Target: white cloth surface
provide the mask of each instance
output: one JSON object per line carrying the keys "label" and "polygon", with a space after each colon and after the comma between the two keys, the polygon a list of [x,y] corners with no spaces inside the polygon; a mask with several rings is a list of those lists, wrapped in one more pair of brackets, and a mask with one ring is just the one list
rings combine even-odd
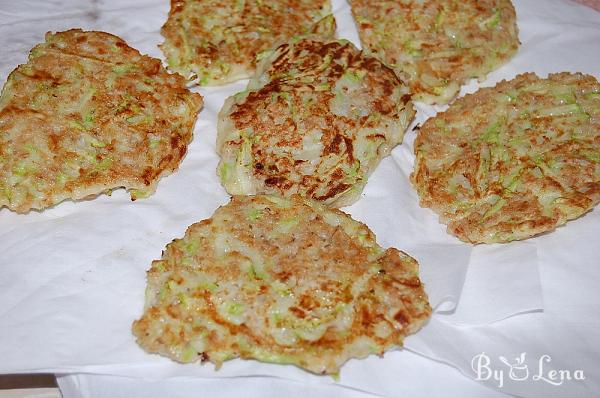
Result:
{"label": "white cloth surface", "polygon": [[[66,202],[42,212],[18,215],[2,209],[0,216],[0,372],[77,372],[106,375],[160,378],[189,376],[219,379],[240,376],[269,376],[322,386],[331,384],[331,380],[308,374],[296,368],[236,360],[228,362],[216,373],[211,366],[181,365],[141,351],[130,334],[130,323],[142,313],[145,270],[171,239],[181,236],[189,224],[211,216],[215,208],[229,200],[216,177],[215,119],[225,97],[245,88],[245,81],[222,87],[195,89],[205,95],[205,106],[197,122],[194,139],[179,171],[160,182],[156,195],[132,204],[123,190],[91,201]],[[419,208],[418,199],[408,181],[413,162],[412,145],[415,134],[410,130],[405,140],[374,172],[360,201],[345,210],[371,227],[383,246],[395,246],[419,259],[422,277],[436,313],[422,332],[405,340],[407,349],[458,368],[466,377],[475,377],[469,363],[474,354],[484,351],[511,358],[526,350],[532,358],[546,352],[565,369],[585,364],[590,375],[585,382],[571,382],[543,392],[549,396],[567,391],[570,396],[584,396],[598,386],[598,335],[598,292],[598,211],[594,211],[546,236],[509,244],[472,247],[448,235],[431,210]],[[144,0],[102,1],[55,0],[43,2],[0,2],[0,36],[3,46],[0,75],[4,79],[17,64],[26,62],[28,50],[43,39],[43,33],[77,27],[102,30],[117,34],[144,53],[161,58],[156,45],[162,41],[159,30],[166,17],[169,2]],[[522,45],[516,57],[481,83],[473,82],[463,88],[462,94],[530,70],[542,75],[563,70],[582,71],[599,76],[600,14],[564,0],[535,1],[515,1]],[[395,351],[380,357],[347,363],[339,384],[391,397],[399,389],[426,392],[430,382],[416,383],[421,374],[403,373],[415,356],[406,351]],[[339,35],[359,44],[346,2],[333,0]],[[501,388],[488,381],[490,387],[526,396],[536,396],[542,383],[514,382]],[[418,104],[417,124],[444,108]],[[422,372],[426,382],[437,374]],[[514,315],[542,310],[543,314]],[[436,362],[437,372],[443,373],[443,366]]]}

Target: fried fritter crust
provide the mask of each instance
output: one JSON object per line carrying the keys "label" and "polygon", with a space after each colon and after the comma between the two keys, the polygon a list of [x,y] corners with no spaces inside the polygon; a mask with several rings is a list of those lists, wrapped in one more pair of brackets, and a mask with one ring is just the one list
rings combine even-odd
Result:
{"label": "fried fritter crust", "polygon": [[484,78],[488,73],[504,64],[516,53],[519,44],[515,10],[510,0],[453,0],[449,1],[385,0],[349,0],[363,47],[395,69],[409,74],[411,91],[416,101],[443,104],[448,102],[458,93],[460,86],[472,78]]}
{"label": "fried fritter crust", "polygon": [[180,362],[210,361],[220,366],[223,361],[238,357],[282,364],[293,364],[317,374],[335,374],[348,359],[383,353],[401,345],[405,336],[418,330],[430,315],[431,309],[418,274],[418,264],[413,258],[393,248],[385,250],[378,246],[370,229],[340,211],[330,209],[319,203],[295,196],[290,199],[262,195],[258,196],[234,196],[230,203],[218,209],[212,217],[189,227],[183,239],[177,239],[168,245],[161,259],[153,262],[148,274],[145,313],[132,325],[139,344],[148,352],[161,354]]}
{"label": "fried fritter crust", "polygon": [[448,226],[448,231],[466,242],[479,243],[505,242],[527,238],[548,231],[586,213],[600,201],[600,83],[592,76],[567,72],[549,75],[545,80],[532,73],[523,74],[510,81],[503,81],[494,87],[481,89],[454,102],[448,110],[425,122],[415,141],[416,158],[412,181],[419,195],[421,206],[432,208]]}
{"label": "fried fritter crust", "polygon": [[248,194],[265,193],[286,196],[297,194],[318,200],[335,207],[349,205],[359,198],[369,176],[382,159],[400,142],[415,113],[407,87],[392,70],[373,57],[366,56],[347,41],[324,41],[310,37],[281,45],[265,58],[246,90],[227,99],[219,115],[217,148],[222,158],[217,170],[227,191],[232,194]]}
{"label": "fried fritter crust", "polygon": [[144,56],[117,37],[103,32],[87,32],[76,29],[46,35],[46,42],[33,48],[27,64],[20,65],[9,75],[0,99],[0,208],[4,206],[21,213],[54,205],[66,199],[80,199],[96,195],[114,188],[124,187],[131,192],[132,199],[148,196],[155,191],[158,180],[176,170],[186,152],[197,114],[202,104],[202,97],[187,90],[182,76],[167,73],[159,60]]}

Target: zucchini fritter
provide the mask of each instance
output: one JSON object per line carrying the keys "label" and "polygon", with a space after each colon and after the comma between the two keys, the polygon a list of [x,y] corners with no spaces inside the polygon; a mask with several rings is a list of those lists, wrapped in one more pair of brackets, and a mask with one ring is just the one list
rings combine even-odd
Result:
{"label": "zucchini fritter", "polygon": [[516,52],[519,44],[515,10],[510,0],[452,0],[448,1],[386,0],[349,0],[362,45],[393,68],[409,74],[411,90],[415,95],[413,100],[441,104],[449,102],[459,91],[460,86],[472,78],[482,78],[508,61]]}
{"label": "zucchini fritter", "polygon": [[425,122],[415,141],[416,158],[412,180],[420,197],[420,205],[432,208],[448,226],[448,231],[464,241],[475,243],[505,242],[527,238],[551,230],[589,211],[600,201],[600,84],[592,75],[565,73],[552,74],[544,80],[531,73],[522,74],[510,81],[503,81],[494,87],[481,89],[454,102],[448,110]]}
{"label": "zucchini fritter", "polygon": [[188,92],[181,76],[167,73],[159,60],[142,55],[119,38],[107,33],[71,30],[46,35],[46,42],[33,48],[27,64],[20,65],[9,75],[0,99],[0,208],[6,206],[17,212],[46,208],[67,199],[83,199],[121,186],[130,191],[132,199],[148,196],[154,192],[159,179],[177,169],[191,139],[196,116],[202,104],[202,96]]}
{"label": "zucchini fritter", "polygon": [[326,42],[310,37],[283,44],[266,56],[246,90],[227,99],[219,115],[217,148],[222,158],[217,170],[225,189],[232,195],[262,193],[286,196],[297,194],[318,200],[335,207],[349,205],[359,198],[369,176],[383,157],[402,141],[405,131],[415,114],[408,88],[392,71],[375,58],[365,55],[346,40]]}
{"label": "zucchini fritter", "polygon": [[330,209],[319,203],[296,196],[289,199],[263,195],[259,196],[234,196],[230,203],[218,209],[212,217],[189,227],[183,239],[177,239],[168,245],[161,260],[154,261],[148,273],[145,312],[133,325],[133,332],[141,346],[149,352],[158,353],[180,362],[210,361],[220,366],[223,361],[238,357],[282,364],[293,364],[317,374],[335,374],[348,359],[383,353],[402,344],[405,336],[418,330],[430,315],[431,309],[418,275],[418,264],[413,258],[393,248],[385,250],[378,246],[370,229],[340,211]]}

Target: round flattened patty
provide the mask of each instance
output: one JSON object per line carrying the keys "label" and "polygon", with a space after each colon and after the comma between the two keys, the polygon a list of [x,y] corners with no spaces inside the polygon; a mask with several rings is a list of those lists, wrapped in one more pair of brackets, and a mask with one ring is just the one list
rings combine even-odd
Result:
{"label": "round flattened patty", "polygon": [[564,73],[552,74],[544,80],[531,73],[520,75],[510,81],[503,81],[494,87],[481,89],[454,102],[448,110],[425,122],[415,141],[416,158],[412,180],[423,206],[432,208],[448,226],[448,231],[466,242],[481,243],[505,242],[527,238],[553,229],[587,212],[600,201],[600,85],[594,77],[577,73]]}
{"label": "round flattened patty", "polygon": [[325,42],[314,38],[306,38],[281,45],[265,58],[245,91],[228,98],[219,114],[217,148],[222,158],[218,168],[221,181],[228,192],[235,195],[263,193],[287,196],[298,194],[338,207],[351,204],[359,198],[368,177],[381,160],[400,142],[415,113],[407,87],[392,70],[373,57],[366,56],[346,40]]}
{"label": "round flattened patty", "polygon": [[46,208],[67,199],[81,199],[123,186],[131,192],[132,199],[152,195],[160,178],[176,170],[188,147],[197,114],[202,105],[202,96],[188,92],[182,76],[170,74],[161,66],[160,60],[144,56],[117,37],[107,33],[71,30],[46,35],[46,42],[33,48],[27,64],[20,65],[9,75],[0,99],[0,206],[19,212]]}
{"label": "round flattened patty", "polygon": [[384,0],[350,0],[362,45],[389,65],[410,75],[410,84],[414,100],[442,104],[449,102],[459,91],[460,86],[472,78],[483,78],[490,72],[508,61],[516,52],[519,44],[515,10],[510,0],[454,0],[450,1]]}
{"label": "round flattened patty", "polygon": [[172,0],[168,19],[161,31],[166,41],[160,46],[166,57],[170,69],[201,85],[218,85],[250,77],[256,68],[256,56],[261,52],[269,49],[280,42],[311,31],[325,38],[332,38],[335,33],[335,20],[331,14],[331,5],[329,0],[270,0],[266,1],[246,0]]}
{"label": "round flattened patty", "polygon": [[293,364],[317,374],[335,374],[349,358],[362,358],[370,354],[382,354],[387,350],[401,345],[405,336],[418,330],[430,315],[431,309],[418,275],[418,264],[413,258],[393,248],[381,249],[370,229],[340,211],[328,208],[320,203],[294,196],[290,199],[262,195],[258,196],[234,196],[230,203],[216,210],[212,217],[189,227],[183,239],[177,239],[168,245],[161,260],[154,261],[148,273],[145,312],[133,325],[133,332],[141,346],[149,352],[161,354],[180,362],[210,361],[219,366],[223,361],[238,357],[282,364]]}

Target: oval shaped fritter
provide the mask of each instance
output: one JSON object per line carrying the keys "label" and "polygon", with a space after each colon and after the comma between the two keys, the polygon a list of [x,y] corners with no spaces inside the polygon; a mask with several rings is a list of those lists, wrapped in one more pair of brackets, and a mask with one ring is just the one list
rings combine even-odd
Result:
{"label": "oval shaped fritter", "polygon": [[148,273],[145,312],[133,325],[133,332],[141,346],[149,352],[158,353],[180,362],[210,361],[220,366],[223,361],[238,357],[282,364],[293,364],[317,374],[335,374],[349,358],[362,358],[370,354],[378,354],[401,345],[405,336],[418,330],[430,315],[431,309],[418,275],[418,264],[413,258],[393,248],[385,250],[378,246],[372,231],[340,211],[330,209],[319,203],[296,196],[289,199],[262,195],[258,196],[234,196],[230,203],[218,209],[211,218],[190,226],[183,239],[177,239],[168,245],[161,260],[154,261]]}
{"label": "oval shaped fritter", "polygon": [[374,58],[365,55],[345,40],[324,42],[314,38],[304,38],[281,45],[265,58],[246,90],[227,99],[219,115],[218,126],[217,149],[222,158],[218,168],[221,181],[228,192],[235,195],[263,193],[287,196],[297,194],[324,202],[329,205],[337,207],[351,204],[359,198],[368,177],[381,160],[400,142],[415,113],[407,87],[392,71]]}
{"label": "oval shaped fritter", "polygon": [[450,1],[384,0],[349,0],[362,45],[393,68],[409,74],[411,91],[415,94],[413,100],[442,104],[447,103],[458,93],[460,86],[472,78],[483,78],[490,72],[508,61],[516,52],[519,44],[515,10],[510,0],[454,0]]}
{"label": "oval shaped fritter", "polygon": [[484,88],[453,103],[448,110],[425,122],[415,141],[416,159],[412,181],[420,197],[420,205],[432,208],[448,226],[448,231],[466,242],[481,243],[506,242],[530,237],[548,231],[587,212],[600,201],[600,85],[594,77],[577,73],[564,73],[552,74],[544,80],[531,73],[527,73],[491,88]]}
{"label": "oval shaped fritter", "polygon": [[198,111],[202,105],[202,96],[188,92],[182,76],[170,74],[161,66],[160,60],[144,56],[117,37],[107,33],[71,30],[46,35],[46,42],[33,48],[27,64],[20,65],[9,75],[0,99],[0,204],[20,213],[48,207],[67,199],[80,199],[96,195],[114,188],[124,187],[131,192],[132,199],[152,195],[160,178],[176,170],[186,152]]}
{"label": "oval shaped fritter", "polygon": [[332,38],[335,33],[335,21],[331,13],[330,0],[270,0],[266,1],[230,0],[172,0],[168,19],[161,31],[166,41],[160,46],[166,57],[170,69],[201,85],[218,85],[250,77],[256,68],[256,56],[261,52],[267,50],[282,41],[286,41],[297,35],[313,32],[325,38]]}

